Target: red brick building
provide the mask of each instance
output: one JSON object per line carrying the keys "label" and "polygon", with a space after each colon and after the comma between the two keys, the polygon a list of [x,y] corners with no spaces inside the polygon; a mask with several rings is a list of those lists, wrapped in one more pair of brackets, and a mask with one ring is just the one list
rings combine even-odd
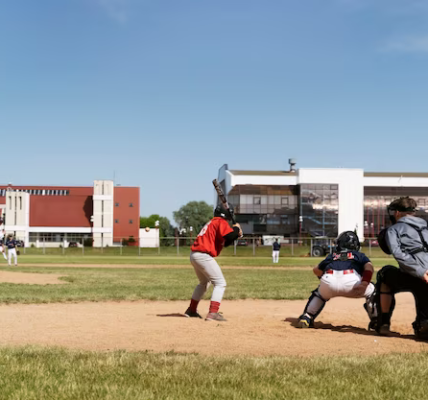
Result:
{"label": "red brick building", "polygon": [[139,236],[140,200],[139,187],[130,187],[114,186],[112,181],[95,181],[93,186],[24,186],[0,185],[0,206],[4,220],[6,231],[14,233],[28,245],[34,244],[38,246],[42,242],[54,245],[75,241],[79,243],[83,240],[93,238],[95,247],[120,244],[121,240],[132,237],[137,241]]}

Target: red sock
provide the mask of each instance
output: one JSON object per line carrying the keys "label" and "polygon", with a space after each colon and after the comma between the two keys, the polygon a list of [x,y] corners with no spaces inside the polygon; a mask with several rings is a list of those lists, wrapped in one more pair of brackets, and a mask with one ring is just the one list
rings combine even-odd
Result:
{"label": "red sock", "polygon": [[220,302],[212,301],[210,303],[209,313],[218,313],[219,308],[220,306]]}
{"label": "red sock", "polygon": [[190,305],[189,307],[192,312],[197,312],[197,308],[199,301],[192,299],[191,300]]}

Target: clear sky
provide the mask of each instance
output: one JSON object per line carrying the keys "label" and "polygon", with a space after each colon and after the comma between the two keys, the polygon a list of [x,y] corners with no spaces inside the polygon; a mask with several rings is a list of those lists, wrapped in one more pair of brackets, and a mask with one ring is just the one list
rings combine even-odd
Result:
{"label": "clear sky", "polygon": [[156,213],[172,218],[172,212],[191,200],[213,201],[212,181],[222,164],[227,163],[231,169],[287,169],[288,157],[297,157],[298,167],[354,167],[374,171],[428,171],[428,0],[53,0],[3,0],[0,4],[0,128],[2,135],[2,183],[88,185],[95,179],[116,179],[117,184],[141,186],[141,215]]}

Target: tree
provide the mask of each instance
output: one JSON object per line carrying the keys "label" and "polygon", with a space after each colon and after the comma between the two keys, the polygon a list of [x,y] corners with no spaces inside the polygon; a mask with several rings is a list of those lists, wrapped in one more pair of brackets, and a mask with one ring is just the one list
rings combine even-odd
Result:
{"label": "tree", "polygon": [[174,229],[170,222],[168,218],[159,216],[158,214],[153,214],[148,217],[140,217],[140,228],[146,228],[144,227],[154,228],[156,224],[156,221],[159,221],[159,231],[160,229],[159,236],[162,237],[173,237],[174,235]]}
{"label": "tree", "polygon": [[175,221],[182,229],[186,229],[186,232],[189,233],[189,228],[193,226],[193,230],[197,235],[202,228],[213,216],[213,207],[209,205],[204,201],[192,201],[183,206],[177,211],[174,212],[173,215]]}
{"label": "tree", "polygon": [[153,214],[148,217],[140,217],[140,228],[147,228],[145,227],[154,228],[155,226],[155,222],[159,220],[160,218],[161,217],[157,214]]}

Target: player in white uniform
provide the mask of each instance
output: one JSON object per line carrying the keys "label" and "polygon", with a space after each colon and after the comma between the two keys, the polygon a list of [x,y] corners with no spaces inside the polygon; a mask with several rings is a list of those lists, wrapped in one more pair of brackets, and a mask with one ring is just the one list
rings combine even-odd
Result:
{"label": "player in white uniform", "polygon": [[366,302],[365,307],[372,308],[373,296],[375,287],[371,282],[371,278],[374,271],[373,265],[365,254],[359,252],[360,246],[359,240],[356,234],[350,231],[346,231],[339,235],[336,242],[336,252],[327,256],[326,259],[313,269],[314,274],[320,279],[320,284],[318,288],[312,292],[307,304],[303,313],[299,318],[298,328],[310,328],[314,327],[314,320],[318,316],[329,299],[340,296],[355,298],[366,297]]}
{"label": "player in white uniform", "polygon": [[17,266],[17,255],[16,248],[17,244],[15,239],[14,239],[13,235],[9,235],[7,241],[6,240],[6,245],[8,249],[8,265],[11,266],[12,258],[13,256],[14,260],[14,265]]}
{"label": "player in white uniform", "polygon": [[0,232],[0,240],[1,252],[5,260],[7,260],[7,258],[5,250],[5,231],[3,228]]}

